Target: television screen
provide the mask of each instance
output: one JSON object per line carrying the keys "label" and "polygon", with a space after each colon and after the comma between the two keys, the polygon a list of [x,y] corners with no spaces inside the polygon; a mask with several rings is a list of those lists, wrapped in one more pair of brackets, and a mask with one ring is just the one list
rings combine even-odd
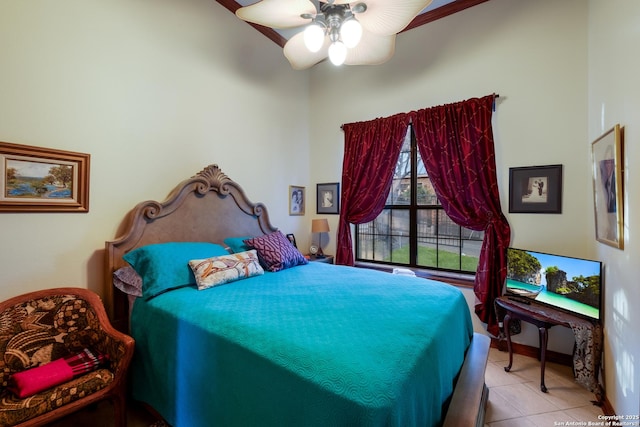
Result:
{"label": "television screen", "polygon": [[602,262],[512,248],[507,248],[507,273],[506,288],[507,294],[516,295],[527,298],[585,317],[596,319],[600,319],[601,294],[602,290]]}

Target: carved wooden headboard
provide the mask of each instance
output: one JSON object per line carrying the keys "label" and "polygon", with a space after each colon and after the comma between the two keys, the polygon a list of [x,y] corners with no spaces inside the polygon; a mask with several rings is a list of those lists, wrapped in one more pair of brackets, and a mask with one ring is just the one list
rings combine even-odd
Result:
{"label": "carved wooden headboard", "polygon": [[232,237],[267,234],[277,230],[270,223],[266,207],[261,203],[251,203],[240,186],[223,173],[217,165],[210,165],[191,178],[182,182],[175,187],[164,202],[150,201],[141,202],[128,214],[124,224],[124,231],[119,238],[105,243],[105,300],[112,323],[118,329],[126,332],[128,328],[128,297],[113,286],[113,272],[122,267],[129,265],[121,258],[128,252],[144,245],[167,242],[191,242],[202,241],[222,244],[225,238]]}

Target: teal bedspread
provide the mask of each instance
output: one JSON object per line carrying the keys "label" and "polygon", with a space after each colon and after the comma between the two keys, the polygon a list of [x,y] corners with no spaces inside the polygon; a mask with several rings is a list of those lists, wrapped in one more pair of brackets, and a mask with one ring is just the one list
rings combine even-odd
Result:
{"label": "teal bedspread", "polygon": [[451,394],[473,332],[469,310],[462,293],[455,287],[439,282],[362,269],[318,263],[309,264],[200,291],[192,287],[174,290],[148,301],[136,300],[132,316],[132,334],[137,342],[132,370],[133,398],[148,403],[174,427],[221,426],[436,426],[443,421],[443,404]]}

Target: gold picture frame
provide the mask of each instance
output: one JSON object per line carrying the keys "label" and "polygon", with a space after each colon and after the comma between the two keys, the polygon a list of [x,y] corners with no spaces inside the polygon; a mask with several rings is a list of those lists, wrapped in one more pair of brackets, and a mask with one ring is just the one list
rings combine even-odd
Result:
{"label": "gold picture frame", "polygon": [[0,212],[76,212],[85,213],[89,211],[89,178],[90,158],[89,154],[23,145],[5,142],[0,142],[0,208]]}
{"label": "gold picture frame", "polygon": [[596,240],[600,242],[620,249],[624,249],[623,213],[624,207],[623,188],[624,184],[623,153],[623,129],[617,124],[592,143],[593,181],[595,224]]}

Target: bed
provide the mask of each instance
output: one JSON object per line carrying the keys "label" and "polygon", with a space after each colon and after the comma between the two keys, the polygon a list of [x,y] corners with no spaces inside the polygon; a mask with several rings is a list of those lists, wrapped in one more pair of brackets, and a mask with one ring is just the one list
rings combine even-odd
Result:
{"label": "bed", "polygon": [[[384,426],[482,426],[488,393],[484,380],[489,344],[488,337],[473,332],[468,307],[460,290],[445,283],[369,270],[307,261],[292,253],[293,264],[273,264],[270,252],[282,234],[271,223],[265,205],[250,202],[239,184],[227,177],[215,164],[177,185],[164,202],[146,201],[138,204],[121,225],[120,238],[106,242],[105,282],[111,284],[117,274],[134,266],[144,282],[144,295],[136,297],[107,285],[106,298],[113,325],[136,338],[136,353],[129,373],[133,398],[142,401],[174,427],[219,425]],[[244,267],[240,279],[208,288],[196,267],[230,260],[238,258]],[[192,270],[184,263],[186,259],[192,259]]]}

